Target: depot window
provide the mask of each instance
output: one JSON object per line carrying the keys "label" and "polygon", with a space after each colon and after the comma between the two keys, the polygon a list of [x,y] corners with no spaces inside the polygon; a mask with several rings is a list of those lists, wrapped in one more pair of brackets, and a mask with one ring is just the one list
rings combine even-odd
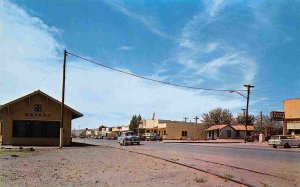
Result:
{"label": "depot window", "polygon": [[182,131],[182,136],[185,137],[187,136],[187,131]]}
{"label": "depot window", "polygon": [[13,137],[33,138],[59,138],[59,132],[60,122],[58,121],[37,121],[31,120],[33,121],[25,120],[14,120],[13,123]]}

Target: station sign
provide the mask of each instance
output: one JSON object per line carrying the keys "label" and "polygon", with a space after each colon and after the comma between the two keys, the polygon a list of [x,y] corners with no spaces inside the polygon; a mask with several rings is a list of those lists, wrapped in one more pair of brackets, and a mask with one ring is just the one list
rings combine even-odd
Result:
{"label": "station sign", "polygon": [[285,117],[285,113],[283,112],[277,111],[274,111],[270,112],[270,114],[271,120],[278,121],[283,121]]}

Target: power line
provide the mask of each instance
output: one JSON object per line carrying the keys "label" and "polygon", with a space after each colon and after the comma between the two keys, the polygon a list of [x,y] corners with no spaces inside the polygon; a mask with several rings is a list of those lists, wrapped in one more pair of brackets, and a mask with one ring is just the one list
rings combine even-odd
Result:
{"label": "power line", "polygon": [[178,87],[190,89],[200,90],[211,91],[226,92],[230,92],[230,93],[242,91],[248,91],[246,90],[240,90],[222,89],[215,89],[209,88],[195,87],[171,83],[154,79],[139,75],[131,73],[118,69],[108,66],[92,60],[86,58],[75,54],[70,52],[67,52],[67,54],[69,54],[73,56],[86,61],[103,67],[108,69],[122,73],[127,75],[132,76],[150,81],[168,85]]}

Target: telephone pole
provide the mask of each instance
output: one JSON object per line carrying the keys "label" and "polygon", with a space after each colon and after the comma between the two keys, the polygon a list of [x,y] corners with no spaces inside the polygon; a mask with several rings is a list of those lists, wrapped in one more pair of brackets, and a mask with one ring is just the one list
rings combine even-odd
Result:
{"label": "telephone pole", "polygon": [[194,119],[196,120],[196,124],[199,118],[200,119],[197,115]]}
{"label": "telephone pole", "polygon": [[186,124],[187,120],[188,119],[190,119],[186,117],[183,118]]}
{"label": "telephone pole", "polygon": [[248,121],[249,113],[249,106],[250,92],[251,88],[253,88],[255,87],[249,84],[248,85],[244,85],[247,89],[247,97],[246,112],[246,117],[245,130],[244,139],[244,143],[248,142],[247,141],[247,127],[248,123],[249,119]]}
{"label": "telephone pole", "polygon": [[66,62],[67,52],[68,51],[64,50],[64,56],[63,69],[62,86],[62,94],[61,111],[61,116],[60,129],[60,133],[59,148],[62,148],[63,146],[63,130],[64,132],[63,128],[64,114],[64,105],[65,89],[65,74]]}
{"label": "telephone pole", "polygon": [[245,117],[245,113],[246,109],[241,109],[243,112],[244,119]]}
{"label": "telephone pole", "polygon": [[262,111],[260,113],[260,122],[261,130],[263,125],[263,120]]}

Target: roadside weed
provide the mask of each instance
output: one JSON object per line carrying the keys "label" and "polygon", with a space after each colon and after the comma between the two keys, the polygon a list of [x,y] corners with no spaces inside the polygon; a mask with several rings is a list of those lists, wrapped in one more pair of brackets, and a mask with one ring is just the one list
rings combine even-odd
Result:
{"label": "roadside weed", "polygon": [[234,178],[235,177],[231,174],[227,174],[226,173],[225,178],[230,179]]}
{"label": "roadside weed", "polygon": [[208,180],[206,180],[202,177],[196,177],[195,180],[197,183],[204,183]]}

